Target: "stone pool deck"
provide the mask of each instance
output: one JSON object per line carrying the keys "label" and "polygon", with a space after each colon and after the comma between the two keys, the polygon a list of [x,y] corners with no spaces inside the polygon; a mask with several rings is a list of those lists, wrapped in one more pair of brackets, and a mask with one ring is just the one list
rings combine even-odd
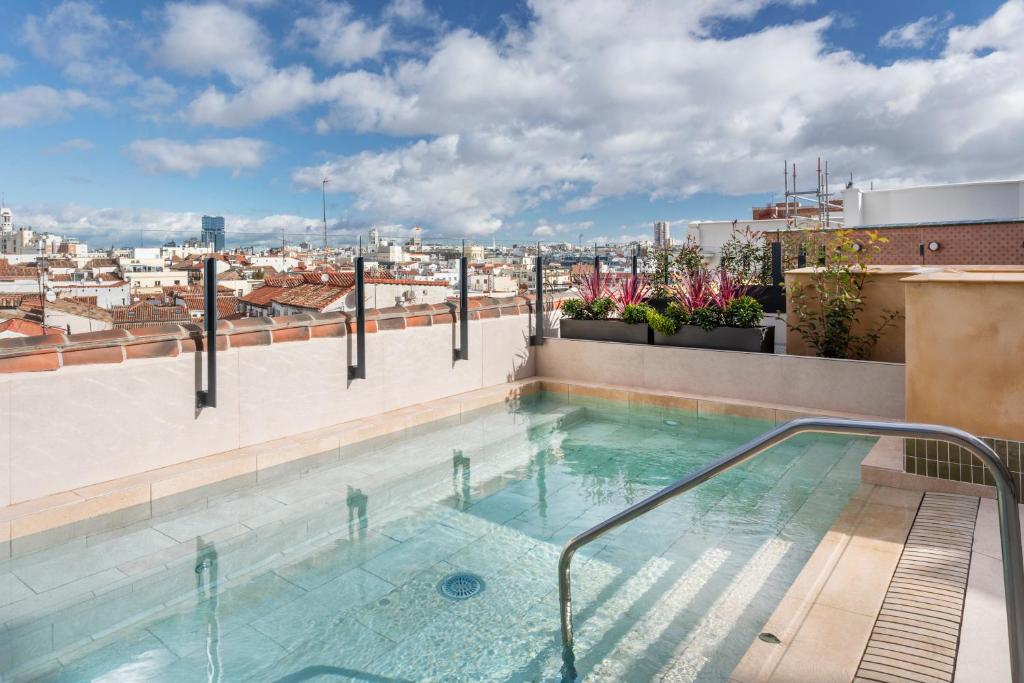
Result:
{"label": "stone pool deck", "polygon": [[862,484],[764,627],[768,640],[756,639],[730,678],[730,683],[838,683],[842,682],[985,683],[1010,680],[1010,673],[999,533],[995,500]]}

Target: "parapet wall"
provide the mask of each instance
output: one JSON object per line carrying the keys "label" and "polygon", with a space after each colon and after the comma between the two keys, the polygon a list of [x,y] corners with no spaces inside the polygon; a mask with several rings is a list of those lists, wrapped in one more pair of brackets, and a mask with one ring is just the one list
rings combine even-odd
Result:
{"label": "parapet wall", "polygon": [[342,312],[222,321],[218,328],[218,407],[197,409],[195,392],[206,387],[203,336],[198,326],[166,324],[132,330],[0,340],[0,507],[191,460],[534,375],[534,355],[529,343],[532,321],[530,300],[521,297],[498,299],[483,297],[470,300],[469,359],[456,361],[452,354],[458,343],[457,309],[451,303],[367,310],[366,379],[348,380],[348,369],[355,357],[354,320]]}

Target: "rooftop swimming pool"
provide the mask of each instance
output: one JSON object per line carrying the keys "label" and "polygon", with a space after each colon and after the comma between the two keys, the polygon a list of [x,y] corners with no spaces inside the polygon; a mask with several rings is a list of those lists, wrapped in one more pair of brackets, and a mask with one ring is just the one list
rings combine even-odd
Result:
{"label": "rooftop swimming pool", "polygon": [[[539,395],[343,449],[340,458],[314,458],[258,486],[236,490],[155,518],[0,563],[0,666],[4,680],[89,681],[558,681],[561,664],[556,568],[565,541],[771,427],[765,422],[590,400],[568,404],[563,397]],[[585,547],[573,563],[576,663],[581,679],[600,681],[725,681],[859,483],[859,464],[873,440],[831,435],[801,435]]]}

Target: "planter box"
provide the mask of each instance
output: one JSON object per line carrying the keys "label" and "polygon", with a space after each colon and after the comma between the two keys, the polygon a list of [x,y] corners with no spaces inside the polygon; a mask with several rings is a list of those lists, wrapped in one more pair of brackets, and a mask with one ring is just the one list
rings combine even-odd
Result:
{"label": "planter box", "polygon": [[653,343],[657,345],[751,352],[774,353],[774,327],[756,327],[750,328],[718,327],[709,332],[692,325],[685,325],[675,335],[667,336],[653,331]]}
{"label": "planter box", "polygon": [[562,338],[599,341],[605,341],[636,344],[650,344],[651,331],[647,323],[628,324],[616,319],[606,320],[574,320],[563,317],[560,322],[560,334]]}

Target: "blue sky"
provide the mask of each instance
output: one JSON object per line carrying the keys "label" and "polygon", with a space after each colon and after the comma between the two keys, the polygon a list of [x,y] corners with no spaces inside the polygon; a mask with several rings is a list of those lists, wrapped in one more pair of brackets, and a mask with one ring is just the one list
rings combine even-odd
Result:
{"label": "blue sky", "polygon": [[340,242],[376,224],[398,235],[419,223],[428,234],[477,239],[614,240],[648,235],[652,220],[741,219],[780,191],[782,159],[796,160],[808,180],[817,155],[827,157],[838,178],[884,186],[1021,176],[1024,169],[1024,0],[952,2],[707,0],[698,4],[669,0],[547,0],[496,2],[394,0],[389,3],[263,0],[208,2],[50,1],[8,0],[0,5],[0,188],[18,223],[74,234],[96,245],[138,242],[131,232],[144,228],[143,239],[181,238],[197,231],[201,213],[224,214],[237,244],[319,229],[320,178],[328,176],[328,223]]}

